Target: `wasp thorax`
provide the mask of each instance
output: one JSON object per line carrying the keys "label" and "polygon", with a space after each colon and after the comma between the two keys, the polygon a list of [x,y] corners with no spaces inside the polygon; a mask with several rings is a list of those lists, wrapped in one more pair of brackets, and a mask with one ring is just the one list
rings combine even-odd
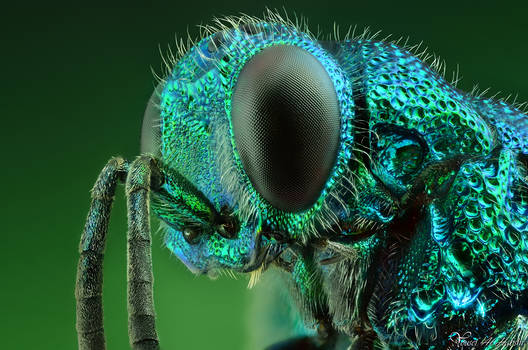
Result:
{"label": "wasp thorax", "polygon": [[250,59],[245,65],[240,73],[233,92],[231,116],[236,148],[245,171],[256,189],[270,204],[279,209],[290,212],[305,210],[314,204],[319,197],[337,157],[340,134],[340,110],[333,82],[325,69],[316,57],[300,47],[284,45],[267,47]]}

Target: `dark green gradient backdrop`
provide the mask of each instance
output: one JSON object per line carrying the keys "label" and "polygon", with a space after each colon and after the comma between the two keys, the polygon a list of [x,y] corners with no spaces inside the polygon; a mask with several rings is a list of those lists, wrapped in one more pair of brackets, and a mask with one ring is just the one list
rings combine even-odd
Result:
{"label": "dark green gradient backdrop", "polygon": [[[160,70],[159,44],[173,43],[174,35],[197,34],[195,25],[209,22],[214,15],[245,13],[259,15],[265,7],[283,7],[281,1],[253,4],[249,2],[207,3],[195,0],[136,4],[126,3],[96,6],[57,4],[40,5],[21,2],[18,9],[2,7],[1,82],[0,104],[2,121],[1,202],[2,239],[0,244],[1,284],[0,349],[76,349],[74,289],[78,241],[88,207],[89,191],[99,171],[109,157],[119,155],[131,158],[138,153],[141,117],[154,83],[149,67]],[[526,10],[501,1],[494,5],[438,2],[415,2],[348,1],[345,5],[334,5],[327,1],[291,2],[286,7],[308,17],[313,30],[331,31],[333,20],[342,25],[355,24],[398,37],[409,36],[412,43],[421,42],[447,61],[449,73],[459,64],[463,79],[460,86],[469,90],[477,82],[483,87],[492,86],[492,92],[519,93],[520,100],[528,100],[527,35]],[[158,312],[158,328],[164,349],[245,349],[247,308],[251,293],[245,288],[247,279],[231,280],[223,277],[215,281],[193,276],[162,245],[161,237],[156,234],[153,245],[156,307]],[[119,191],[111,222],[105,261],[105,318],[109,350],[127,349],[125,247],[126,219],[123,194]]]}

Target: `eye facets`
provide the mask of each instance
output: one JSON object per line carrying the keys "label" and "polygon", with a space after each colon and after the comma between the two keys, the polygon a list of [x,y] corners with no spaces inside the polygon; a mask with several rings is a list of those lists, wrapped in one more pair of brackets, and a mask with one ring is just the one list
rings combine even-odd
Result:
{"label": "eye facets", "polygon": [[296,212],[309,208],[317,199],[329,176],[330,171],[336,160],[340,134],[340,124],[341,120],[338,101],[333,84],[325,69],[317,59],[307,51],[296,46],[279,45],[264,49],[247,62],[239,76],[232,97],[231,118],[236,147],[245,171],[256,189],[272,206],[287,212]]}

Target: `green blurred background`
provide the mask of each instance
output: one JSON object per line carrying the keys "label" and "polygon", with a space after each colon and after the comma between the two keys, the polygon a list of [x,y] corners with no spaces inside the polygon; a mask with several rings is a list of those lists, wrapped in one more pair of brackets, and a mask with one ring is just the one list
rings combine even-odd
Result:
{"label": "green blurred background", "polygon": [[[153,2],[145,3],[124,2],[111,5],[57,3],[35,4],[25,2],[2,8],[1,103],[3,158],[1,164],[3,238],[0,246],[2,307],[0,323],[1,349],[76,349],[74,289],[78,241],[89,203],[89,190],[106,160],[115,154],[130,158],[137,155],[142,114],[154,84],[150,66],[159,72],[161,60],[157,47],[173,43],[175,35],[186,36],[187,28],[194,37],[198,32],[194,25],[209,22],[213,16],[243,12],[259,16],[265,7],[281,8],[285,3],[272,1],[260,4],[243,1],[226,3],[197,1]],[[334,5],[327,1],[288,1],[286,9],[308,16],[313,31],[319,25],[323,32],[331,32],[334,20],[343,27],[351,24],[383,31],[382,37],[392,32],[394,38],[409,35],[411,44],[421,42],[447,61],[448,73],[459,67],[463,79],[458,87],[469,90],[477,81],[481,87],[492,87],[492,92],[518,93],[521,100],[528,100],[527,33],[527,7],[519,8],[502,1],[495,4],[455,2],[408,2],[350,1],[343,5]],[[214,281],[192,275],[164,248],[159,235],[154,238],[153,251],[158,329],[164,349],[245,349],[248,331],[246,323],[251,292],[246,289],[247,280],[221,278]],[[112,217],[106,252],[104,297],[108,349],[128,349],[126,305],[125,246],[126,218],[123,193],[119,190]]]}

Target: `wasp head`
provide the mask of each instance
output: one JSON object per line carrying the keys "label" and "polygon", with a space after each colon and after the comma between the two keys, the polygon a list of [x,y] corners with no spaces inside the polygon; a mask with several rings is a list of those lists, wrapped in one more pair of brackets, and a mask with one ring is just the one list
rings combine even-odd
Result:
{"label": "wasp head", "polygon": [[306,236],[307,231],[316,231],[318,223],[329,221],[322,213],[330,190],[338,176],[346,166],[345,157],[347,150],[342,141],[342,134],[347,133],[351,126],[341,122],[353,103],[347,96],[350,91],[346,77],[329,54],[307,34],[285,24],[254,21],[248,21],[232,28],[220,28],[197,43],[177,61],[168,76],[153,95],[144,119],[142,150],[158,159],[163,179],[161,188],[152,195],[152,207],[167,229],[166,244],[192,270],[203,272],[224,268],[245,271],[255,269],[278,254],[285,243]]}

